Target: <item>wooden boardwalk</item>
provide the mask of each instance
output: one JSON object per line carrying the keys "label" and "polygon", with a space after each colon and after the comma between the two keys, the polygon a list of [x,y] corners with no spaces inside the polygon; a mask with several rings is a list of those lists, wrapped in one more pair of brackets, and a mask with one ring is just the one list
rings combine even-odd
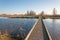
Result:
{"label": "wooden boardwalk", "polygon": [[[42,24],[41,18],[39,18],[37,24],[32,27],[34,27],[33,30],[31,30],[25,39],[26,40],[49,40],[49,39],[45,30]],[[45,32],[44,33],[44,31],[45,31]]]}

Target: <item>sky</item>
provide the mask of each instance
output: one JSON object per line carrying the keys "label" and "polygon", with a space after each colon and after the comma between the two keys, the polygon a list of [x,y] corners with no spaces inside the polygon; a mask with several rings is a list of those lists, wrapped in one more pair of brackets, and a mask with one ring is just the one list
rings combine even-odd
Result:
{"label": "sky", "polygon": [[57,12],[57,14],[60,14],[60,0],[0,0],[0,14],[5,14],[3,13],[10,14],[21,13],[22,13],[22,14],[27,12],[25,11],[29,11],[32,10],[36,12],[37,14],[41,12],[42,11],[43,11],[47,14],[52,14],[53,8],[56,8]]}

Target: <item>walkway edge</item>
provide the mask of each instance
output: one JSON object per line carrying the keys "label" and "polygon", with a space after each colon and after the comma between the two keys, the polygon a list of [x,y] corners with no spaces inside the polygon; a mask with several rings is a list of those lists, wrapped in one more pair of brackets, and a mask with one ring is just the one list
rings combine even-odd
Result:
{"label": "walkway edge", "polygon": [[35,26],[39,20],[39,18],[35,23],[30,31],[25,39],[26,40],[28,40],[29,37],[35,27]]}
{"label": "walkway edge", "polygon": [[52,40],[52,38],[47,28],[47,27],[44,28],[46,29],[49,39]]}

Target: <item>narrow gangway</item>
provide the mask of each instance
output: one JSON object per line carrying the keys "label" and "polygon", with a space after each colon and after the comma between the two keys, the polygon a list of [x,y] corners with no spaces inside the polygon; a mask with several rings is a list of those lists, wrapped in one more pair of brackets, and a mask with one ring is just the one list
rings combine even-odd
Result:
{"label": "narrow gangway", "polygon": [[37,21],[30,31],[25,39],[26,40],[52,40],[52,39],[48,31],[45,27],[42,21],[42,17],[39,17],[38,21]]}

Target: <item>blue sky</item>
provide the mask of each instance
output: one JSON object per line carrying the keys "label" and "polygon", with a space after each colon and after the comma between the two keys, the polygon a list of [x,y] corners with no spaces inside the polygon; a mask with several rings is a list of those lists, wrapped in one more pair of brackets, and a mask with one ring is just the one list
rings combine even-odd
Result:
{"label": "blue sky", "polygon": [[51,13],[53,8],[56,8],[59,14],[60,8],[60,0],[0,0],[0,12],[1,14],[5,13],[9,14],[10,13],[23,13],[27,11],[28,9],[28,11],[32,10],[36,12],[37,13],[42,12],[40,11],[45,11],[45,13],[49,13],[47,14]]}

